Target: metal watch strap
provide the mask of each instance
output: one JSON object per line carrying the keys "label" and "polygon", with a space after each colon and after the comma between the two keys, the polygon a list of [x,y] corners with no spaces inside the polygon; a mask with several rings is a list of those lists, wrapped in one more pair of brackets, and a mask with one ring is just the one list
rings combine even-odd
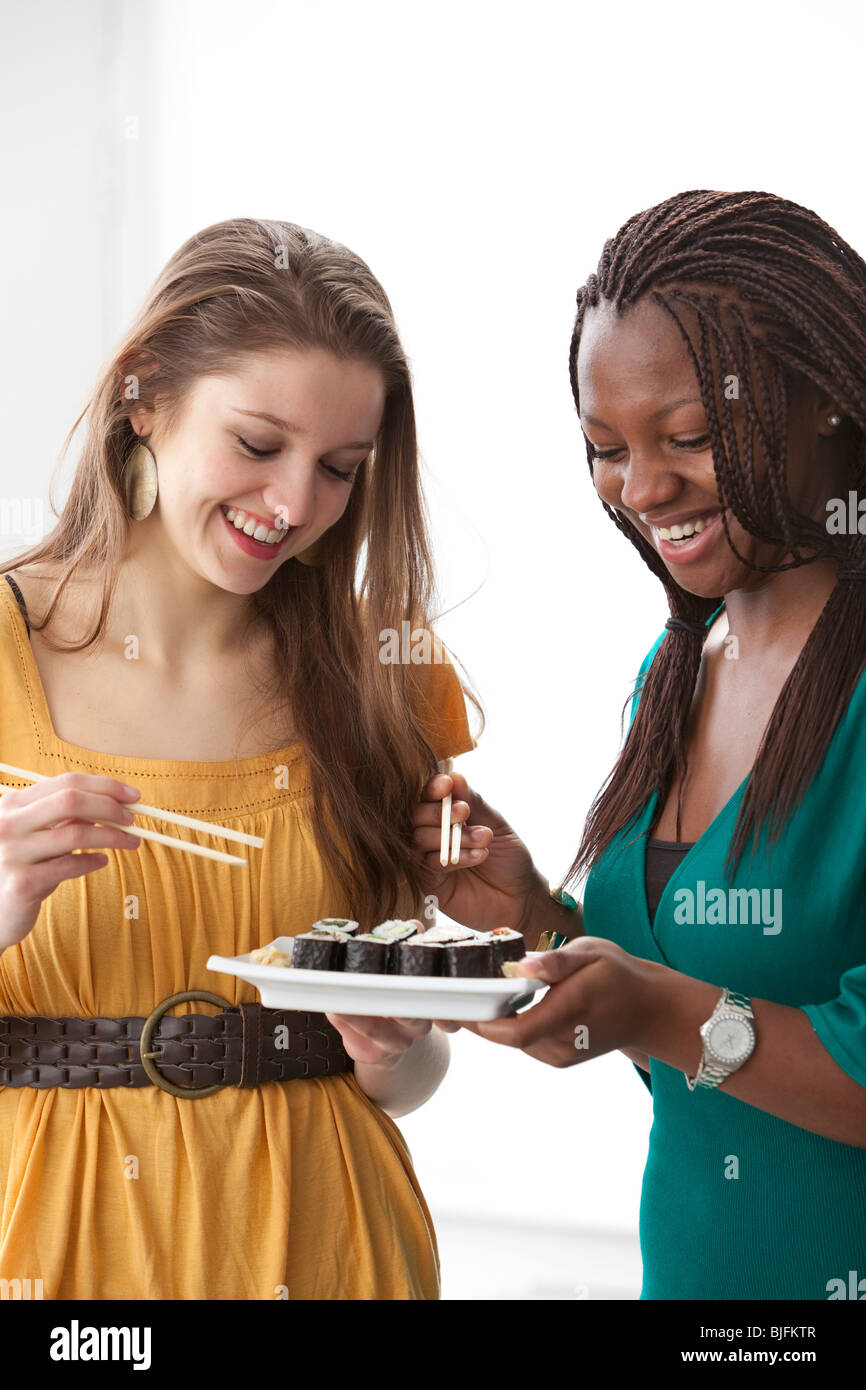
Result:
{"label": "metal watch strap", "polygon": [[742,1012],[750,1018],[754,1017],[751,1005],[751,998],[726,988],[725,992],[727,1005]]}
{"label": "metal watch strap", "polygon": [[[702,1048],[702,1056],[694,1078],[690,1079],[687,1073],[684,1074],[689,1089],[693,1090],[700,1086],[711,1088],[719,1084],[732,1074],[731,1069],[705,1064]],[[710,1018],[714,1019],[717,1014],[727,1011],[739,1013],[753,1021],[754,1017],[750,997],[724,988]]]}

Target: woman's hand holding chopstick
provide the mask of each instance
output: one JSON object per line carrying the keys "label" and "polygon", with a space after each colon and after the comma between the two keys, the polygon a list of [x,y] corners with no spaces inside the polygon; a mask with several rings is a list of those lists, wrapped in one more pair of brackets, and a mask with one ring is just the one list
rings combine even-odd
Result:
{"label": "woman's hand holding chopstick", "polygon": [[[534,902],[549,903],[549,886],[535,866],[527,848],[504,818],[469,787],[463,775],[452,773],[433,776],[423,788],[422,798],[414,813],[413,843],[423,856],[422,880],[426,891],[435,896],[442,911],[456,921],[485,931],[504,925],[526,933],[529,950],[535,945],[531,921]],[[442,801],[450,792],[452,796],[450,823],[463,825],[459,863],[443,866],[440,862]]]}
{"label": "woman's hand holding chopstick", "polygon": [[62,881],[92,872],[108,863],[108,855],[91,852],[102,848],[138,849],[140,837],[100,822],[132,823],[134,817],[128,808],[140,794],[115,779],[75,771],[44,779],[31,786],[7,792],[0,799],[0,952],[24,939],[35,925],[42,903]]}

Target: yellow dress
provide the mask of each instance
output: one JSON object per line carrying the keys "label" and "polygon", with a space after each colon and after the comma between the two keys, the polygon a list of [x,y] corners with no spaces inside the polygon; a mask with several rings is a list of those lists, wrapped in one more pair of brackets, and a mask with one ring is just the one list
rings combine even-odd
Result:
{"label": "yellow dress", "polygon": [[[440,1291],[438,1251],[432,1221],[401,1131],[348,1074],[239,1089],[231,1086],[202,1099],[176,1098],[158,1087],[68,1090],[0,1087],[0,1279],[26,1281],[46,1299],[230,1300],[437,1299]],[[205,969],[208,956],[245,953],[281,935],[302,932],[323,915],[352,915],[316,848],[306,815],[310,795],[305,757],[298,745],[236,763],[159,760],[110,755],[72,745],[56,737],[22,613],[5,576],[0,575],[0,760],[48,776],[74,770],[119,778],[141,789],[141,801],[263,836],[243,870],[142,840],[138,851],[109,850],[106,867],[64,882],[45,900],[32,933],[0,956],[0,1014],[90,1017],[146,1016],[166,996],[192,988],[212,991],[237,1004],[259,999],[252,985]],[[448,662],[429,666],[430,708],[439,711],[434,748],[441,759],[474,748],[456,671]],[[237,846],[183,829],[181,835],[230,851]],[[173,1013],[214,1012],[206,1003],[189,1002]],[[287,768],[288,790],[275,790],[275,768]],[[166,832],[165,823],[138,815],[137,825]]]}

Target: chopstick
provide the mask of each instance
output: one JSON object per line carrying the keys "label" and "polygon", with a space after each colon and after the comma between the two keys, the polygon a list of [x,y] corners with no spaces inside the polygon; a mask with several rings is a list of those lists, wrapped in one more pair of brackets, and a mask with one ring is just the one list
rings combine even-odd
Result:
{"label": "chopstick", "polygon": [[[199,831],[260,848],[265,845],[262,838],[205,821],[164,810],[138,802],[128,805],[133,814],[147,814],[157,819],[185,826]],[[174,847],[186,852],[230,864],[246,865],[247,860],[209,847],[200,846],[181,839],[131,825],[125,825],[106,821],[99,823],[113,826],[144,839]],[[39,774],[0,762],[0,770],[28,781],[50,781],[48,774]],[[22,790],[5,784],[0,784],[0,792]]]}
{"label": "chopstick", "polygon": [[461,847],[462,825],[459,823],[455,823],[452,828],[451,841],[451,864],[458,864]]}
{"label": "chopstick", "polygon": [[[441,817],[440,863],[443,867],[447,865],[449,854],[449,833],[452,799],[452,795],[450,791],[442,800]],[[453,759],[447,759],[437,763],[437,769],[440,774],[450,773],[453,765]]]}
{"label": "chopstick", "polygon": [[[449,863],[449,827],[450,829],[450,864],[458,864],[461,846],[462,824],[457,822],[451,827],[452,794],[450,791],[442,800],[440,854],[440,864],[444,867]],[[450,774],[453,769],[453,759],[448,759],[437,763],[437,769],[439,773]]]}
{"label": "chopstick", "polygon": [[[182,825],[230,840],[259,848],[264,848],[264,839],[202,820],[167,811],[140,802],[128,803],[128,808],[135,814],[146,814],[169,823]],[[47,774],[38,774],[0,762],[0,771],[31,781],[51,780]],[[135,830],[143,836],[146,832]],[[147,832],[148,837],[155,832]],[[11,787],[7,790],[17,790]]]}
{"label": "chopstick", "polygon": [[[132,835],[176,848],[188,853],[195,854],[229,864],[245,865],[248,861],[236,856],[181,840],[177,837],[164,835],[158,832],[146,830],[130,824],[126,825],[108,821],[101,821],[93,823],[120,829]],[[22,789],[0,782],[0,794]]]}

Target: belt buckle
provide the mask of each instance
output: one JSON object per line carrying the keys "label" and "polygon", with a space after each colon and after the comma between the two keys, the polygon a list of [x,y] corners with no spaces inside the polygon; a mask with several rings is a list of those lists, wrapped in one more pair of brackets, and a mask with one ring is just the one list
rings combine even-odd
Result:
{"label": "belt buckle", "polygon": [[222,997],[206,991],[191,990],[177,993],[167,998],[154,1008],[143,1024],[139,1044],[140,1058],[146,1073],[153,1083],[174,1096],[193,1099],[213,1094],[231,1083],[221,1082],[203,1087],[177,1085],[161,1075],[154,1063],[153,1059],[162,1055],[161,1050],[151,1050],[153,1034],[159,1021],[169,1009],[180,1003],[192,1000],[207,1002],[231,1011],[234,1006]]}

